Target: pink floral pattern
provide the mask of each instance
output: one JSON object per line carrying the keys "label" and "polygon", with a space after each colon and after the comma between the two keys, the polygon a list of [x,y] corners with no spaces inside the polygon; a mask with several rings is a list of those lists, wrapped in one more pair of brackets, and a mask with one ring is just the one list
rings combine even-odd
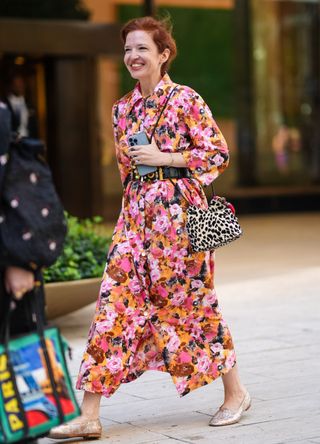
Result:
{"label": "pink floral pattern", "polygon": [[[114,232],[93,320],[77,383],[77,388],[102,394],[107,397],[111,396],[121,384],[134,380],[147,370],[157,370],[169,372],[181,396],[214,380],[231,369],[235,363],[235,353],[230,332],[221,315],[214,287],[214,253],[206,252],[193,253],[190,249],[185,225],[187,203],[169,180],[150,182],[126,181],[133,168],[128,153],[128,136],[143,130],[150,136],[164,102],[175,85],[166,74],[155,89],[153,94],[144,100],[138,86],[113,106],[113,118],[116,152],[121,178],[125,186],[122,209]],[[205,208],[207,203],[201,184],[208,186],[228,165],[228,151],[226,143],[212,116],[208,107],[200,96],[188,86],[178,86],[159,122],[155,135],[156,143],[163,152],[181,152],[193,177],[179,180],[179,186],[192,204]]]}

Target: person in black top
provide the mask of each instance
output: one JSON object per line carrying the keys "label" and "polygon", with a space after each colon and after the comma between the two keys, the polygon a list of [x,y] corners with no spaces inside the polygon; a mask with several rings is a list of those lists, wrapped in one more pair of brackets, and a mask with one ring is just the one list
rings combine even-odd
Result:
{"label": "person in black top", "polygon": [[[33,330],[36,327],[32,319],[30,306],[32,299],[32,290],[34,286],[34,275],[32,271],[18,267],[13,264],[6,263],[2,253],[1,236],[0,238],[0,326],[3,325],[5,315],[9,309],[10,298],[9,295],[12,294],[14,298],[15,309],[12,314],[11,326],[10,330],[12,335],[23,333]],[[5,103],[0,102],[0,199],[2,195],[2,190],[11,136],[11,117],[9,109]],[[24,439],[19,443],[36,443],[38,440],[30,439]],[[2,217],[0,214],[0,223]]]}
{"label": "person in black top", "polygon": [[11,114],[11,129],[21,137],[30,137],[35,138],[38,136],[38,132],[36,114],[35,110],[31,107],[26,99],[26,80],[21,74],[15,73],[12,78],[11,77],[7,93],[4,100]]}
{"label": "person in black top", "polygon": [[[17,302],[17,314],[19,312],[18,323],[12,322],[15,330],[14,333],[19,333],[30,330],[28,328],[29,324],[20,311],[24,312],[27,305],[25,301],[23,301],[25,295],[33,289],[34,283],[34,275],[32,271],[15,266],[15,264],[6,264],[3,256],[1,247],[0,260],[1,290],[0,291],[0,318],[6,310],[9,298],[7,296],[11,293]],[[6,165],[8,157],[9,146],[11,137],[11,130],[10,113],[7,107],[4,103],[0,102],[0,197],[4,178]],[[1,237],[0,239],[0,248],[1,246]]]}

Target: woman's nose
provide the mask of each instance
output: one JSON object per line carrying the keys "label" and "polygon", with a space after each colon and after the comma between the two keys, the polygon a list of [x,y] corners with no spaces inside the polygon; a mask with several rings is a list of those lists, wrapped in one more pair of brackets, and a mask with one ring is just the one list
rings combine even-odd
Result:
{"label": "woman's nose", "polygon": [[133,48],[132,49],[130,53],[130,59],[133,60],[139,57],[139,53],[137,49]]}

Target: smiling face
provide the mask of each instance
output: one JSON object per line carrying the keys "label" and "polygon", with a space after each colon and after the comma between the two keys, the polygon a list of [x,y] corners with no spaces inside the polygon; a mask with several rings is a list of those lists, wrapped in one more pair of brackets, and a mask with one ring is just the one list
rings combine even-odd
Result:
{"label": "smiling face", "polygon": [[127,36],[124,49],[125,49],[124,62],[128,70],[133,78],[141,81],[154,81],[157,83],[161,77],[161,66],[168,58],[170,53],[169,49],[165,49],[165,51],[160,54],[158,49],[150,34],[147,31],[137,30],[129,33]]}

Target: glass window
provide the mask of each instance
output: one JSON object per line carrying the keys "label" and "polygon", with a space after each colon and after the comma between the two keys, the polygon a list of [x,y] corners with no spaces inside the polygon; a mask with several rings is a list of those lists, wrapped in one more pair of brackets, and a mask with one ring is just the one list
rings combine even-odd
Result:
{"label": "glass window", "polygon": [[268,185],[294,184],[305,185],[315,179],[314,175],[313,162],[319,150],[319,135],[318,122],[319,104],[317,99],[319,92],[319,1],[289,1],[251,0],[252,19],[254,92],[255,98],[255,115],[258,177],[261,184]]}

